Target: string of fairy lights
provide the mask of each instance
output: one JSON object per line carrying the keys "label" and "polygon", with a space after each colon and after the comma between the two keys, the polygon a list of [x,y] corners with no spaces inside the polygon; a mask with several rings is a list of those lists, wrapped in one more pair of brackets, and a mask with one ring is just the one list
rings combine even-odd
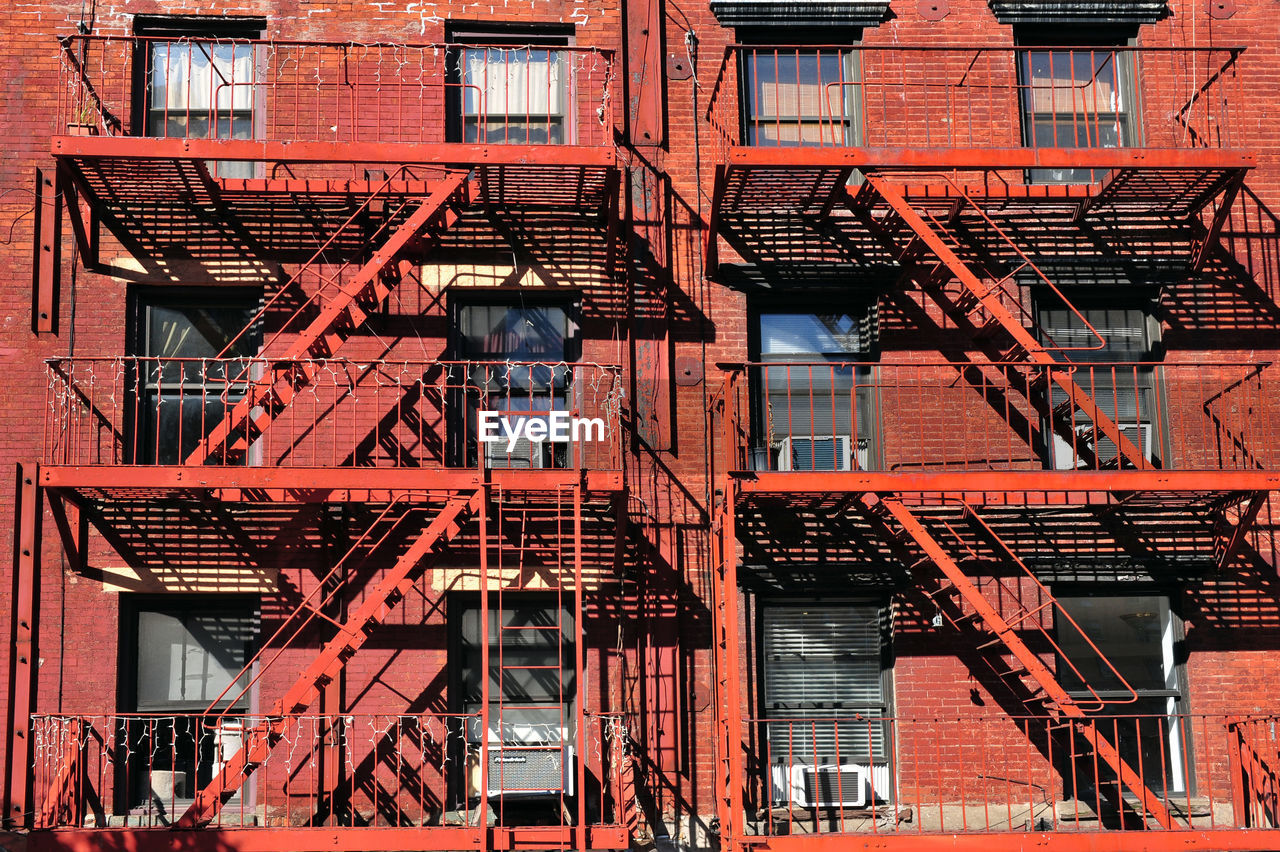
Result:
{"label": "string of fairy lights", "polygon": [[[408,815],[416,809],[425,821],[431,809],[445,801],[458,771],[474,769],[482,747],[473,727],[477,714],[310,714],[289,717],[288,724],[277,726],[282,739],[256,768],[260,786],[253,808],[265,825],[298,818],[308,805],[317,810],[322,806],[313,781],[326,751],[341,750],[346,783],[352,793],[364,789],[365,798],[351,803],[353,814],[373,811],[375,798],[386,793],[397,812]],[[49,783],[60,775],[75,774],[78,798],[94,801],[99,809],[118,810],[123,803],[135,818],[171,821],[193,796],[192,785],[207,783],[247,742],[255,726],[275,719],[251,714],[231,715],[165,714],[37,715],[32,718],[33,763],[40,791],[54,790]],[[629,728],[620,714],[589,713],[581,737],[586,765],[602,773],[600,780],[612,795],[633,756]],[[495,730],[488,735],[490,751],[506,746],[555,752],[569,772],[577,759],[572,752],[578,739],[571,727],[557,723],[521,722],[518,741]],[[37,802],[34,810],[52,825],[93,825],[92,807],[80,814],[66,803]],[[139,785],[153,784],[151,773],[159,771],[183,776],[180,782],[164,790],[142,787],[146,794],[137,802]],[[454,798],[462,811],[475,810],[475,790]],[[375,783],[366,788],[362,773]]]}

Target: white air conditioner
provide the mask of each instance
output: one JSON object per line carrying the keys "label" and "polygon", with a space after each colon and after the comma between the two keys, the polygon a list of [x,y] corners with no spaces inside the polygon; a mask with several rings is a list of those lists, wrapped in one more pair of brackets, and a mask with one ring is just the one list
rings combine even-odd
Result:
{"label": "white air conditioner", "polygon": [[523,744],[490,744],[488,752],[487,795],[491,798],[499,796],[513,797],[524,796],[574,795],[574,752],[571,745],[558,743]]}
{"label": "white air conditioner", "polygon": [[772,767],[772,801],[777,804],[789,803],[797,807],[806,808],[867,807],[879,800],[887,802],[890,798],[889,766],[885,764],[870,765],[858,764],[779,764]]}
{"label": "white air conditioner", "polygon": [[[574,766],[574,749],[567,729],[556,725],[516,722],[503,722],[500,737],[496,725],[490,732],[487,751],[487,775],[483,783],[488,798],[530,796],[573,795],[576,774]],[[481,788],[479,718],[472,720],[468,727],[468,796],[478,799]]]}
{"label": "white air conditioner", "polygon": [[[803,470],[808,471],[846,471],[851,469],[850,441],[848,435],[789,436],[780,442],[777,469],[781,471]],[[864,449],[859,446],[859,462],[863,462]]]}
{"label": "white air conditioner", "polygon": [[[1052,459],[1055,470],[1067,470],[1093,467],[1093,465],[1078,454],[1082,448],[1096,451],[1096,443],[1090,440],[1094,433],[1093,424],[1075,426],[1076,438],[1075,448],[1068,440],[1057,434],[1053,435]],[[1120,433],[1131,441],[1141,452],[1146,461],[1153,460],[1152,423],[1128,423],[1119,425]],[[1100,461],[1105,462],[1114,457],[1115,447],[1109,447],[1110,456]],[[1108,439],[1104,438],[1107,444],[1111,443]]]}

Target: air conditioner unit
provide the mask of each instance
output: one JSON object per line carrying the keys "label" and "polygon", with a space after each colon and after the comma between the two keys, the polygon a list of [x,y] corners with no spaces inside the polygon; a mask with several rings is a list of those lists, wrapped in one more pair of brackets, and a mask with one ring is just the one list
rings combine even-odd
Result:
{"label": "air conditioner unit", "polygon": [[[1079,456],[1079,449],[1086,448],[1097,452],[1097,443],[1092,439],[1095,431],[1092,424],[1075,426],[1076,437],[1075,448],[1060,435],[1054,433],[1052,454],[1054,469],[1067,470],[1092,467],[1092,464]],[[1153,460],[1152,423],[1128,423],[1119,425],[1120,433],[1127,438],[1141,451],[1144,458],[1148,461]],[[1114,458],[1117,450],[1108,439],[1104,437],[1107,455],[1099,461],[1104,462]]]}
{"label": "air conditioner unit", "polygon": [[[772,767],[773,799],[775,803],[791,803],[801,808],[832,807],[865,807],[874,797],[871,774],[866,766],[851,764],[790,765],[780,764]],[[887,766],[885,770],[887,783]]]}
{"label": "air conditioner unit", "polygon": [[[850,438],[844,435],[826,436],[791,436],[783,439],[780,444],[777,470],[782,471],[846,471],[851,469]],[[859,458],[861,463],[864,450],[860,441]]]}
{"label": "air conditioner unit", "polygon": [[[489,731],[487,753],[487,777],[483,783],[487,797],[573,795],[575,775],[573,746],[568,730],[558,724],[526,720],[507,721]],[[480,727],[478,718],[474,718],[468,726],[468,796],[479,798],[482,782],[480,768]]]}
{"label": "air conditioner unit", "polygon": [[573,747],[566,744],[548,743],[544,745],[512,744],[490,745],[488,753],[487,795],[492,798],[500,795],[509,797],[520,796],[574,795]]}

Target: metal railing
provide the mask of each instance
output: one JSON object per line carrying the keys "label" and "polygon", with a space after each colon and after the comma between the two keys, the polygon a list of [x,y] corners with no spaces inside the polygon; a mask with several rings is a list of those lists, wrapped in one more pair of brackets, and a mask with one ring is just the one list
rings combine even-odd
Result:
{"label": "metal railing", "polygon": [[706,114],[724,154],[734,146],[1062,148],[1124,147],[1168,149],[1245,147],[1244,79],[1239,64],[1244,47],[1068,47],[845,45],[730,45],[725,51]]}
{"label": "metal railing", "polygon": [[131,357],[75,358],[49,360],[44,463],[83,466],[181,464],[244,396],[265,393],[265,376],[304,368],[313,378],[284,408],[273,413],[266,431],[252,440],[249,453],[211,455],[205,464],[283,467],[474,468],[481,464],[494,468],[620,470],[623,389],[620,367],[585,363],[442,361],[349,361],[340,359],[293,361],[254,358],[202,359]]}
{"label": "metal railing", "polygon": [[[1232,747],[1241,730],[1231,716],[1105,713],[1090,720],[1025,716],[915,717],[829,712],[748,718],[750,778],[738,779],[747,788],[747,834],[856,833],[875,834],[949,832],[1085,831],[1144,827],[1136,815],[1134,800],[1080,734],[1083,725],[1096,724],[1098,732],[1116,748],[1147,788],[1167,804],[1179,828],[1233,829],[1255,824],[1234,793],[1241,770],[1239,750]],[[1259,771],[1260,782],[1275,790],[1277,767],[1272,762]],[[1161,829],[1148,817],[1145,828]]]}
{"label": "metal railing", "polygon": [[58,123],[69,133],[292,142],[449,142],[612,145],[614,65],[613,51],[589,47],[438,44],[405,44],[79,35],[61,38],[61,79],[57,108]]}
{"label": "metal railing", "polygon": [[1280,715],[1234,718],[1228,725],[1232,765],[1232,791],[1236,814],[1242,825],[1250,827],[1280,828],[1280,780],[1277,776],[1280,762]]}
{"label": "metal railing", "polygon": [[1170,470],[1273,470],[1280,464],[1280,404],[1276,397],[1276,369],[1269,363],[1064,363],[1040,366],[1026,363],[944,363],[884,364],[830,361],[800,362],[777,361],[727,366],[725,395],[733,445],[726,449],[730,470],[772,472],[869,470],[894,472],[976,470],[1109,470],[1118,466],[1115,441],[1070,401],[1055,378],[1070,378],[1153,466]]}
{"label": "metal railing", "polygon": [[[212,826],[269,827],[302,825],[348,827],[373,825],[474,826],[482,791],[522,789],[527,780],[502,777],[501,743],[491,738],[489,769],[481,763],[477,714],[406,713],[378,714],[303,715],[253,774],[252,781],[223,807]],[[157,827],[173,824],[195,795],[246,742],[249,730],[264,718],[248,714],[137,714],[35,715],[32,722],[36,827]],[[620,715],[587,713],[581,755],[569,743],[577,740],[552,730],[548,747],[513,742],[507,747],[547,760],[557,778],[571,779],[585,769],[592,825],[620,826],[625,820],[630,755],[627,731]],[[560,792],[573,795],[572,780]]]}

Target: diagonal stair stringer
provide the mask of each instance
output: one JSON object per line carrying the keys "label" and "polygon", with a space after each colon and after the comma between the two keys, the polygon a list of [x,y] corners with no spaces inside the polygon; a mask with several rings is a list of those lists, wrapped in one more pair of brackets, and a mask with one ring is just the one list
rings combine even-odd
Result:
{"label": "diagonal stair stringer", "polygon": [[387,272],[397,257],[412,244],[427,234],[434,236],[457,221],[467,179],[466,172],[452,172],[440,184],[391,235],[349,281],[341,285],[335,297],[328,301],[278,360],[282,366],[270,366],[262,377],[250,380],[242,398],[234,404],[187,458],[185,465],[203,465],[208,459],[231,453],[245,452],[256,437],[264,432],[278,413],[290,404],[299,392],[313,381],[320,368],[317,359],[329,358],[368,317],[372,306],[388,298],[401,276]]}
{"label": "diagonal stair stringer", "polygon": [[1117,750],[1101,733],[1082,707],[1074,700],[1045,663],[1019,636],[1017,630],[995,607],[909,507],[896,497],[867,494],[860,499],[864,508],[892,534],[895,526],[902,531],[894,540],[900,543],[913,542],[926,556],[916,565],[934,565],[941,573],[943,590],[957,594],[966,601],[993,636],[993,640],[1009,650],[1020,667],[1020,676],[1029,679],[1039,689],[1031,689],[1054,705],[1058,714],[1070,721],[1072,731],[1087,741],[1098,757],[1114,771],[1122,784],[1137,798],[1146,814],[1150,814],[1164,829],[1175,828],[1173,816],[1161,798],[1144,784],[1142,777],[1120,755]]}
{"label": "diagonal stair stringer", "polygon": [[[1024,362],[1058,386],[1072,405],[1065,417],[1069,420],[1071,411],[1078,409],[1091,421],[1097,432],[1110,440],[1117,449],[1117,458],[1122,458],[1136,469],[1152,469],[1153,465],[1133,442],[1103,410],[1087,391],[1071,378],[1070,374],[1002,303],[995,289],[984,284],[943,238],[911,205],[897,188],[879,175],[867,174],[866,179],[908,227],[914,240],[924,245],[960,283],[967,294],[967,312],[971,315],[982,311],[1009,334],[1015,343],[1005,358],[1012,362]],[[1062,424],[1063,416],[1052,416],[1056,428]],[[1037,383],[1028,379],[1027,388],[1034,388]]]}
{"label": "diagonal stair stringer", "polygon": [[330,639],[283,697],[277,701],[261,721],[244,731],[240,750],[225,763],[219,773],[196,795],[192,804],[173,825],[178,829],[198,828],[212,821],[226,802],[236,794],[256,768],[264,762],[273,748],[297,726],[299,716],[318,699],[323,685],[333,680],[349,660],[366,642],[373,627],[380,623],[405,596],[432,556],[459,534],[466,519],[480,511],[485,497],[485,488],[468,494],[454,496],[386,573]]}

